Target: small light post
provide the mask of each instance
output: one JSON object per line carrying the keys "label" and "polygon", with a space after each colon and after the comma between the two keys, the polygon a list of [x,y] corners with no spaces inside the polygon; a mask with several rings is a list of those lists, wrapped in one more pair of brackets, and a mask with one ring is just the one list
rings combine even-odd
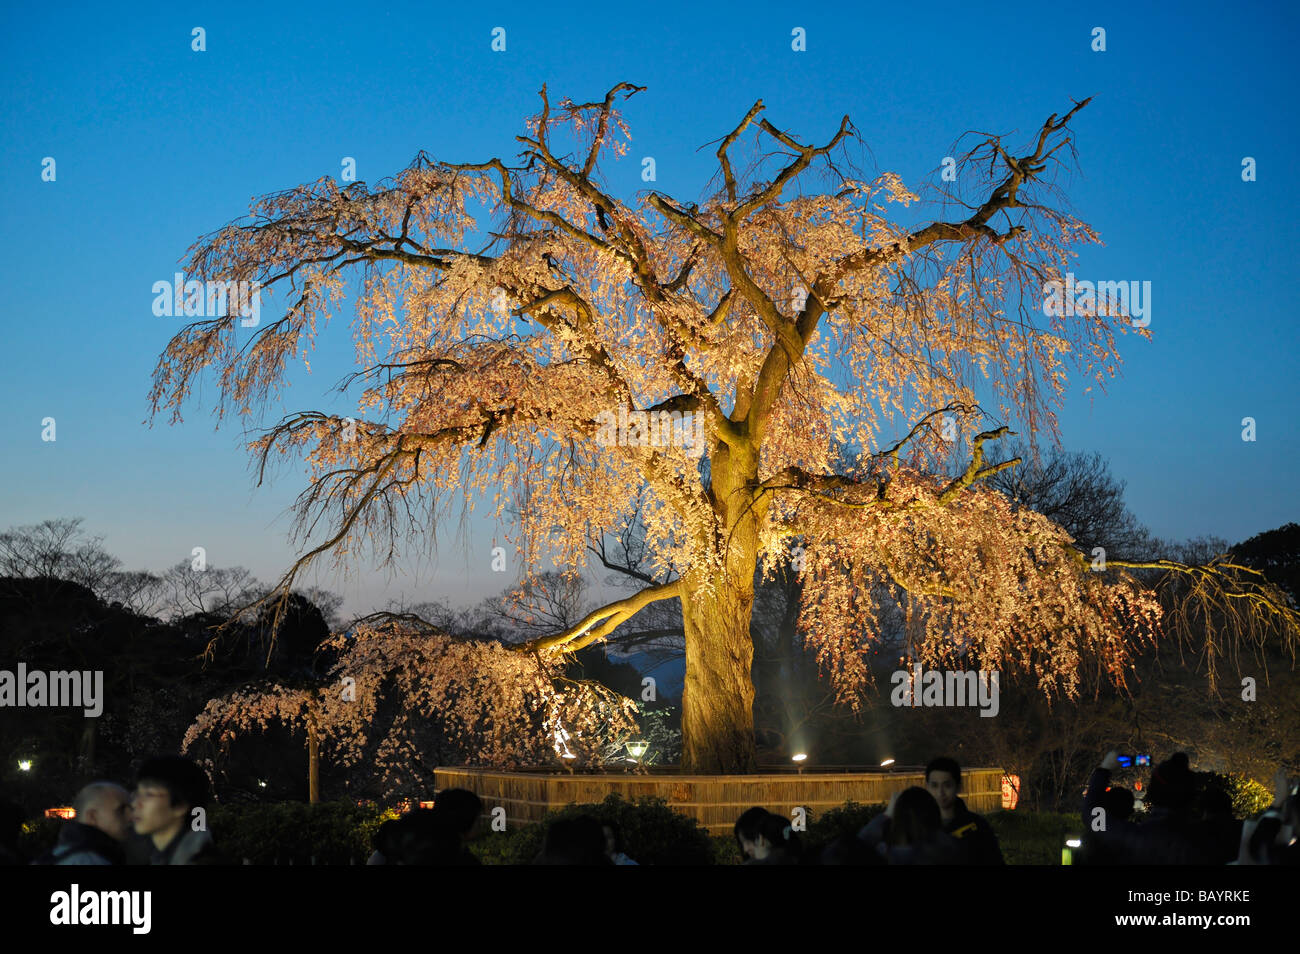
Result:
{"label": "small light post", "polygon": [[1080,837],[1071,836],[1066,839],[1065,846],[1062,850],[1062,865],[1073,865],[1073,851],[1081,847],[1082,841]]}

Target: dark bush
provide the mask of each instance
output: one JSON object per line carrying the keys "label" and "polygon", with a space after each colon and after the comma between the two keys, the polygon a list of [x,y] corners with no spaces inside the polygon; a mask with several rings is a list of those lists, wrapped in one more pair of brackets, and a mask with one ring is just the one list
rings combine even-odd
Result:
{"label": "dark bush", "polygon": [[1081,815],[1060,813],[1032,813],[1015,810],[991,812],[985,816],[998,838],[1007,865],[1060,865],[1066,838],[1072,836],[1081,837],[1084,828]]}
{"label": "dark bush", "polygon": [[714,865],[741,865],[744,860],[741,855],[739,847],[733,834],[720,835],[715,833],[710,838],[714,852]]}
{"label": "dark bush", "polygon": [[805,855],[816,858],[825,847],[840,837],[849,836],[856,836],[857,832],[875,817],[885,811],[886,806],[882,804],[861,804],[854,802],[847,802],[843,806],[825,811],[810,822],[807,832],[803,835]]}
{"label": "dark bush", "polygon": [[371,853],[371,836],[383,819],[383,813],[378,808],[357,806],[349,802],[331,802],[317,803],[285,802],[270,804],[231,806],[215,806],[208,812],[208,823],[220,853],[234,863],[248,862],[260,865],[291,864],[331,864],[364,863]]}
{"label": "dark bush", "polygon": [[57,840],[60,827],[63,823],[63,819],[42,817],[24,823],[19,835],[18,844],[19,850],[28,861],[38,858],[53,848]]}
{"label": "dark bush", "polygon": [[569,806],[546,815],[541,824],[524,825],[507,832],[487,832],[472,844],[472,850],[485,864],[530,864],[542,848],[546,826],[554,820],[589,815],[602,822],[611,821],[618,825],[623,835],[626,855],[643,865],[709,865],[715,862],[714,848],[706,830],[693,819],[673,811],[663,798],[643,797],[630,802],[613,792],[602,803]]}

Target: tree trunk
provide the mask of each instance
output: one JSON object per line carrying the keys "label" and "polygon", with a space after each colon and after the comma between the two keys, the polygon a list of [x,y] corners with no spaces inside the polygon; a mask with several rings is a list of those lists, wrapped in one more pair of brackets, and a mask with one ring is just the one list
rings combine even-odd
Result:
{"label": "tree trunk", "polygon": [[84,722],[80,748],[78,769],[81,774],[87,776],[96,775],[96,747],[98,718],[85,717]]}
{"label": "tree trunk", "polygon": [[757,768],[753,715],[754,690],[752,680],[753,643],[750,633],[753,593],[752,574],[746,589],[720,583],[714,599],[700,598],[691,593],[682,600],[686,645],[686,671],[682,705],[682,769],[687,772],[703,774],[753,772]]}
{"label": "tree trunk", "polygon": [[307,722],[308,734],[309,777],[309,802],[313,804],[319,803],[319,746],[318,733],[314,705],[309,705],[309,714]]}
{"label": "tree trunk", "polygon": [[713,578],[713,591],[707,592],[689,574],[680,581],[686,652],[686,666],[682,705],[682,767],[685,772],[707,774],[755,772],[757,765],[753,713],[754,689],[752,675],[754,650],[750,627],[753,608],[758,542],[758,521],[751,490],[757,471],[757,453],[743,450],[736,452],[722,444],[715,448],[710,461],[710,497],[720,509],[725,534],[701,539],[702,545],[720,550],[725,571]]}

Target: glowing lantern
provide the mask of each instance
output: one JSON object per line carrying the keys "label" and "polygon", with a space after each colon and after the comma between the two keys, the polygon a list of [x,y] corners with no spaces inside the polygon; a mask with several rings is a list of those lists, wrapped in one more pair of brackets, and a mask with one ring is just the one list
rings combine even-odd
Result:
{"label": "glowing lantern", "polygon": [[1019,775],[1009,774],[1003,774],[1001,781],[1001,800],[1002,808],[1009,810],[1015,809],[1018,803],[1020,780]]}

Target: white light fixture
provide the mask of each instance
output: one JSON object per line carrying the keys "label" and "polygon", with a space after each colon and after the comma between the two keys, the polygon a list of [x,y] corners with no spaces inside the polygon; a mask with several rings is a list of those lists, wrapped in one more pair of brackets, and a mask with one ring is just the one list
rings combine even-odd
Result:
{"label": "white light fixture", "polygon": [[889,767],[895,764],[895,760],[892,758],[887,758],[880,763],[880,767]]}
{"label": "white light fixture", "polygon": [[25,772],[31,770],[32,764],[32,760],[18,760],[18,766],[20,770]]}
{"label": "white light fixture", "polygon": [[554,747],[557,753],[564,759],[576,759],[576,755],[572,753],[567,744],[567,742],[571,737],[567,731],[561,725],[555,732],[555,743]]}
{"label": "white light fixture", "polygon": [[626,745],[629,754],[633,760],[638,760],[643,757],[648,748],[648,742],[642,740],[628,741]]}
{"label": "white light fixture", "polygon": [[801,762],[805,761],[808,757],[806,753],[797,753],[792,756],[792,761],[797,762]]}

